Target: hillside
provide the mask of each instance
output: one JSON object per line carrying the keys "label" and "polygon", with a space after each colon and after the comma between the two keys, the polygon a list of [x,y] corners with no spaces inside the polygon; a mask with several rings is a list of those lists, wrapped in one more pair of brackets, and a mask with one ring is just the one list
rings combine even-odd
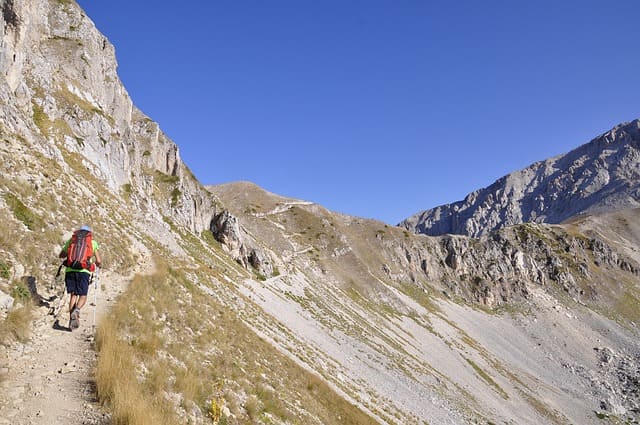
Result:
{"label": "hillside", "polygon": [[[306,347],[315,347],[308,361],[336,367],[345,391],[356,391],[364,386],[377,395],[374,405],[384,404],[393,416],[403,414],[392,406],[398,402],[416,423],[425,418],[434,423],[464,423],[480,418],[514,420],[519,423],[529,423],[546,418],[543,423],[596,423],[594,413],[599,408],[582,394],[597,394],[617,406],[621,405],[601,393],[607,373],[599,364],[603,348],[615,346],[619,361],[637,365],[638,345],[627,328],[636,329],[638,318],[637,253],[628,257],[613,250],[609,244],[613,236],[591,231],[597,223],[616,223],[621,234],[629,233],[616,218],[594,217],[570,226],[523,225],[507,228],[481,239],[447,236],[436,238],[414,235],[383,223],[336,214],[312,203],[273,196],[252,184],[240,183],[210,188],[234,214],[243,214],[246,233],[259,236],[285,260],[277,266],[280,273],[264,282],[246,281],[244,291],[302,340],[293,346],[290,338],[282,342],[279,333],[266,328],[261,331],[289,351],[304,352]],[[623,214],[637,218],[637,209]],[[332,353],[324,360],[319,353]],[[560,394],[552,388],[563,388]]]}
{"label": "hillside", "polygon": [[[133,104],[117,76],[114,49],[73,0],[0,0],[2,19],[0,53],[0,214],[4,226],[0,241],[0,300],[14,299],[0,309],[0,422],[15,424],[80,423],[167,424],[456,424],[479,423],[561,424],[626,423],[639,420],[640,238],[637,209],[618,208],[606,214],[581,214],[562,224],[527,223],[504,227],[475,238],[459,235],[425,236],[376,221],[334,213],[313,202],[278,196],[248,182],[203,187],[180,158],[178,146]],[[47,313],[56,293],[52,280],[58,264],[57,253],[70,231],[85,223],[91,224],[101,244],[105,266],[98,302],[102,312],[95,330],[85,321],[80,333],[67,331]],[[75,371],[63,362],[67,357],[84,366]],[[32,398],[53,400],[37,407]]]}
{"label": "hillside", "polygon": [[535,163],[524,169],[509,174],[501,178],[488,187],[470,193],[464,200],[420,212],[404,220],[400,225],[414,232],[432,235],[451,233],[476,237],[508,225],[530,222],[557,224],[578,214],[601,213],[640,206],[640,119],[616,127],[566,154]]}

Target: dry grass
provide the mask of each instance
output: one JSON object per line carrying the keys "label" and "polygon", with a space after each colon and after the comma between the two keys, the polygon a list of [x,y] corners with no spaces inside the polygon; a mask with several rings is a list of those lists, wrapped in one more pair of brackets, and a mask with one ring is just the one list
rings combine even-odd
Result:
{"label": "dry grass", "polygon": [[43,220],[39,217],[16,196],[12,193],[6,193],[4,196],[5,201],[10,209],[13,211],[15,218],[24,223],[29,230],[40,230],[43,226]]}
{"label": "dry grass", "polygon": [[[97,329],[96,342],[99,353],[96,375],[98,397],[102,403],[108,405],[112,413],[113,423],[117,425],[144,425],[167,424],[173,423],[171,416],[152,397],[145,392],[143,387],[138,381],[135,371],[135,350],[126,342],[120,339],[116,321],[104,320]],[[122,307],[116,307],[114,314],[123,314]]]}
{"label": "dry grass", "polygon": [[620,321],[625,322],[636,323],[640,322],[640,291],[634,286],[632,282],[626,282],[621,279],[620,281],[622,282],[625,288],[621,295],[618,295],[617,300],[613,301],[614,307],[612,310],[614,317]]}
{"label": "dry grass", "polygon": [[0,344],[5,344],[12,340],[16,340],[21,342],[25,342],[29,339],[30,333],[30,325],[33,314],[33,311],[30,303],[21,307],[12,309],[7,315],[6,319],[4,321],[0,321]]}
{"label": "dry grass", "polygon": [[[224,404],[236,418],[221,418],[221,423],[273,423],[372,424],[374,420],[336,394],[323,380],[304,370],[253,333],[238,317],[236,311],[220,304],[197,289],[182,271],[171,268],[157,260],[158,267],[152,276],[136,276],[110,315],[110,320],[100,325],[97,338],[99,352],[97,382],[100,400],[113,410],[116,423],[144,424],[148,417],[155,415],[152,423],[186,423],[186,418],[175,419],[169,412],[196,407],[205,415],[210,414],[212,402],[224,395]],[[165,394],[176,395],[171,402]]]}
{"label": "dry grass", "polygon": [[32,115],[33,121],[40,130],[43,135],[48,138],[50,129],[52,123],[48,115],[45,113],[43,108],[37,102],[32,102],[33,116]]}
{"label": "dry grass", "polygon": [[185,399],[192,400],[199,400],[202,396],[202,390],[203,384],[201,377],[197,371],[197,368],[187,367],[177,369],[175,376],[175,382],[174,387],[175,391],[181,394]]}
{"label": "dry grass", "polygon": [[0,321],[0,344],[6,344],[12,341],[27,342],[31,332],[31,322],[33,315],[34,304],[31,293],[27,285],[21,281],[14,281],[10,287],[10,294],[14,299],[14,308],[9,311],[4,321]]}

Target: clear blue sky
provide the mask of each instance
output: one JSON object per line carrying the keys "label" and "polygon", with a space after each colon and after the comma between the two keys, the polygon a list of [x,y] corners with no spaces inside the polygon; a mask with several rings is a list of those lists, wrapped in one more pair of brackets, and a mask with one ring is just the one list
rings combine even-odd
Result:
{"label": "clear blue sky", "polygon": [[278,194],[316,202],[332,210],[394,224],[420,210],[455,201],[510,172],[577,147],[619,123],[640,117],[638,78],[640,74],[640,0],[581,1],[487,1],[271,0],[181,1],[81,0],[77,1],[116,47],[120,75],[135,104],[155,121],[180,147],[181,155],[200,181],[208,185],[246,179]]}

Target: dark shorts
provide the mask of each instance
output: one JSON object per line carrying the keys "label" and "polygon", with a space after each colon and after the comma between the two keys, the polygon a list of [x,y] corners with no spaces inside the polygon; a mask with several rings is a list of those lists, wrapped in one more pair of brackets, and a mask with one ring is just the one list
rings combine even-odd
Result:
{"label": "dark shorts", "polygon": [[68,293],[79,295],[87,295],[89,286],[90,277],[90,273],[78,272],[66,272],[65,277],[66,288]]}

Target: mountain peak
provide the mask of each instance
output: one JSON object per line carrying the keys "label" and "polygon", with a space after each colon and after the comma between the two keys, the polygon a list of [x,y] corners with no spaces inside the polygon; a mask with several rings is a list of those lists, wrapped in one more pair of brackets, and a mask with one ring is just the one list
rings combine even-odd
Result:
{"label": "mountain peak", "polygon": [[589,142],[565,154],[532,164],[528,167],[502,177],[488,187],[470,193],[464,200],[420,212],[404,220],[400,225],[417,233],[436,235],[451,233],[477,237],[504,226],[528,222],[538,222],[556,224],[578,214],[606,212],[640,206],[640,120],[620,124]]}

